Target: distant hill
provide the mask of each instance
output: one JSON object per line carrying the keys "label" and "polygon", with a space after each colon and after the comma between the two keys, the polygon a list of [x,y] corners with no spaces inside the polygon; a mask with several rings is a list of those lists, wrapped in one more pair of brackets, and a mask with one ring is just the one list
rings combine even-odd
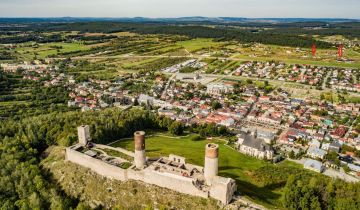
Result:
{"label": "distant hill", "polygon": [[194,16],[189,17],[169,18],[154,18],[140,17],[126,18],[128,17],[120,18],[112,18],[80,17],[60,17],[38,18],[21,18],[23,17],[15,18],[5,18],[7,17],[0,18],[0,23],[23,23],[46,22],[58,22],[56,23],[65,22],[91,22],[96,21],[125,22],[142,22],[140,23],[149,22],[176,23],[183,22],[199,22],[222,23],[275,23],[284,23],[307,22],[324,22],[328,23],[343,22],[360,22],[359,19],[330,18],[255,18],[233,17],[210,17]]}

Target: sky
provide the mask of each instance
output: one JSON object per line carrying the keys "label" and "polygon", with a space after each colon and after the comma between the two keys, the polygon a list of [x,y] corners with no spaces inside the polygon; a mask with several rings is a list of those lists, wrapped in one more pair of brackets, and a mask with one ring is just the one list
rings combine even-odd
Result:
{"label": "sky", "polygon": [[271,18],[288,18],[292,17],[297,18],[351,18],[360,19],[360,0],[0,0],[0,17],[98,17],[178,17],[195,16],[218,17],[237,17],[260,18],[268,17]]}

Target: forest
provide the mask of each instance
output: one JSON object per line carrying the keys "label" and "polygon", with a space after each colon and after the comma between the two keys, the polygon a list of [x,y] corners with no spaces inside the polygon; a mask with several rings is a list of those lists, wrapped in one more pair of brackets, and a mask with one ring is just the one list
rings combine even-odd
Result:
{"label": "forest", "polygon": [[354,184],[352,183],[345,183],[339,180],[331,180],[327,176],[326,178],[320,177],[305,177],[301,174],[296,175],[290,175],[286,183],[284,191],[284,195],[283,200],[285,208],[293,210],[298,209],[320,210],[323,209],[340,209],[344,210],[353,209],[359,209],[360,201],[360,187],[359,183]]}
{"label": "forest", "polygon": [[46,35],[46,36],[38,34],[30,34],[23,36],[24,35],[15,36],[11,36],[0,38],[0,43],[2,44],[6,44],[21,43],[33,41],[40,43],[59,42],[64,41],[64,40],[62,36],[57,34],[51,35]]}
{"label": "forest", "polygon": [[0,68],[0,102],[7,102],[0,107],[0,123],[2,119],[18,119],[30,116],[39,115],[56,111],[67,111],[74,110],[74,108],[70,108],[66,106],[66,103],[69,99],[66,87],[59,86],[43,87],[40,82],[36,82],[28,80],[23,80],[21,73],[4,73]]}
{"label": "forest", "polygon": [[[85,23],[55,23],[29,24],[22,28],[9,26],[3,29],[6,31],[10,30],[21,31],[47,32],[54,31],[80,31],[81,33],[90,32],[112,33],[117,32],[133,32],[143,34],[157,34],[184,35],[193,38],[213,38],[223,40],[236,40],[243,43],[251,43],[256,42],[266,44],[270,44],[283,46],[302,47],[308,47],[315,43],[316,43],[318,48],[331,48],[334,46],[329,43],[313,39],[310,35],[316,32],[300,28],[281,27],[270,30],[248,29],[243,29],[230,25],[213,25],[209,26],[205,25],[179,25],[159,23],[130,23],[108,22],[87,22]],[[54,40],[60,41],[61,37],[53,35],[45,37],[34,36],[30,35],[24,36],[19,35],[10,37],[0,38],[0,43],[26,42],[31,41],[50,42]],[[359,37],[360,35],[354,30],[349,28],[345,29],[337,30],[337,34],[341,34],[353,37]],[[316,34],[320,33],[320,35],[333,35],[327,28],[322,30],[317,30]],[[96,37],[100,39],[105,37]],[[336,29],[331,29],[332,31]]]}
{"label": "forest", "polygon": [[9,60],[13,59],[13,57],[10,52],[6,51],[0,51],[0,60]]}

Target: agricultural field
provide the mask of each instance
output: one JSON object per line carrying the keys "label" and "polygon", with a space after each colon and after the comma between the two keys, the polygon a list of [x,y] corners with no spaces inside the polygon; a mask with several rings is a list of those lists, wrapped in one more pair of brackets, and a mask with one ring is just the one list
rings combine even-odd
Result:
{"label": "agricultural field", "polygon": [[42,59],[50,57],[54,57],[57,56],[62,53],[68,53],[88,50],[92,48],[92,46],[90,45],[85,45],[81,43],[60,43],[54,42],[56,43],[48,43],[44,44],[38,43],[29,43],[23,44],[16,46],[17,47],[9,52],[13,52],[16,56],[18,60],[23,60],[30,61],[36,59]]}
{"label": "agricultural field", "polygon": [[188,51],[191,52],[195,52],[201,50],[209,51],[211,48],[211,50],[220,48],[220,47],[225,44],[222,42],[217,42],[212,39],[200,38],[196,38],[198,39],[192,39],[190,40],[177,42],[177,46],[178,45],[184,48]]}
{"label": "agricultural field", "polygon": [[311,54],[311,45],[308,49],[302,48],[284,47],[280,46],[259,44],[255,44],[253,45],[241,45],[237,46],[231,45],[228,47],[236,52],[230,58],[235,58],[247,60],[266,61],[281,61],[290,64],[306,64],[324,66],[345,67],[349,67],[360,68],[360,53],[352,49],[345,49],[345,57],[354,60],[354,61],[350,63],[344,62],[340,62],[336,61],[337,57],[337,48],[335,47],[332,49],[317,49],[317,53],[314,58]]}
{"label": "agricultural field", "polygon": [[[360,51],[356,48],[345,48],[344,53],[345,58],[353,60],[352,62],[341,62],[337,61],[337,51],[336,47],[329,49],[318,49],[315,58],[311,54],[311,46],[308,48],[298,48],[273,45],[259,44],[244,44],[234,41],[218,41],[214,39],[206,38],[189,38],[185,36],[165,35],[148,35],[138,34],[130,32],[107,33],[86,33],[82,34],[78,32],[56,32],[67,40],[66,42],[55,42],[43,43],[29,42],[15,45],[15,47],[7,48],[9,53],[15,56],[16,59],[20,61],[25,60],[30,61],[35,58],[39,59],[52,58],[62,58],[67,57],[79,59],[99,58],[100,59],[126,57],[136,58],[136,56],[148,56],[148,60],[152,57],[191,57],[210,60],[215,58],[226,59],[233,61],[222,65],[210,65],[208,72],[215,72],[223,73],[224,69],[230,68],[237,65],[237,62],[253,60],[256,61],[280,61],[290,64],[305,64],[325,66],[348,67],[360,68]],[[331,42],[330,38],[323,39],[326,41]],[[133,64],[124,64],[125,68]]]}
{"label": "agricultural field", "polygon": [[346,93],[344,93],[340,91],[330,91],[326,92],[322,92],[320,96],[320,98],[329,102],[334,103],[344,102],[353,103],[360,103],[360,96],[358,95]]}
{"label": "agricultural field", "polygon": [[242,62],[241,61],[237,61],[229,60],[221,58],[205,58],[200,61],[207,63],[208,64],[204,70],[203,68],[203,73],[214,74],[227,74],[233,71],[238,67],[239,67]]}
{"label": "agricultural field", "polygon": [[[241,154],[226,144],[225,140],[216,138],[209,140],[191,141],[192,134],[185,136],[170,136],[166,133],[153,133],[148,137],[146,139],[146,152],[147,156],[152,157],[168,156],[170,154],[175,154],[185,157],[187,162],[198,165],[203,166],[204,162],[205,146],[208,143],[212,142],[220,145],[219,166],[219,175],[227,177],[231,177],[235,179],[238,185],[238,189],[241,194],[254,201],[268,207],[272,208],[276,207],[281,208],[280,198],[282,194],[282,187],[284,186],[272,187],[268,186],[260,181],[262,178],[258,171],[270,168],[277,170],[282,170],[286,171],[286,176],[303,170],[301,165],[286,161],[275,166],[271,163],[260,160]],[[134,144],[133,139],[123,139],[109,145],[111,146],[124,148],[131,151],[134,151]]]}

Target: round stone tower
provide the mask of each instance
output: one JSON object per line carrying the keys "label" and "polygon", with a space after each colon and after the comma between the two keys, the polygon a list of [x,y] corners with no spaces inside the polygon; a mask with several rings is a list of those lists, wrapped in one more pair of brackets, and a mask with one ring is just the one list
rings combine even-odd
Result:
{"label": "round stone tower", "polygon": [[135,156],[134,160],[136,168],[140,169],[144,168],[145,164],[146,164],[145,147],[145,132],[143,131],[137,131],[134,133],[135,149]]}
{"label": "round stone tower", "polygon": [[218,172],[218,160],[219,146],[216,144],[210,143],[206,145],[205,150],[205,157],[204,174],[205,180],[207,185],[211,186],[212,185],[212,181],[215,176],[217,176]]}

